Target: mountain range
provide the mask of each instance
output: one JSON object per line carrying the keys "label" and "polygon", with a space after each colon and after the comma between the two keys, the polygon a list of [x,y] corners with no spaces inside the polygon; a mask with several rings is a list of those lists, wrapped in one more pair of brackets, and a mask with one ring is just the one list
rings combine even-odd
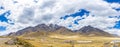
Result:
{"label": "mountain range", "polygon": [[39,36],[46,36],[52,34],[56,34],[69,35],[76,35],[77,34],[85,36],[99,36],[112,37],[113,35],[100,29],[96,28],[93,27],[89,25],[90,26],[85,26],[79,29],[74,31],[69,29],[65,27],[54,24],[50,24],[48,25],[44,24],[40,24],[34,27],[28,27],[23,29],[16,32],[9,33],[8,36],[22,36],[20,35],[25,36],[34,36],[32,37]]}

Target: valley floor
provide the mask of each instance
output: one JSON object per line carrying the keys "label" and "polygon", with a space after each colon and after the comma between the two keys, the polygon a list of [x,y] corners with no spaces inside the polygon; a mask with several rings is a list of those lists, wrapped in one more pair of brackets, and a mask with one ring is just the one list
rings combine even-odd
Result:
{"label": "valley floor", "polygon": [[32,44],[30,45],[33,45],[35,47],[120,47],[120,38],[110,37],[85,37],[77,35],[73,36],[58,35],[57,35],[51,35],[48,37],[23,37],[21,38],[28,42]]}
{"label": "valley floor", "polygon": [[18,41],[20,45],[21,43],[23,46],[18,45],[18,44],[16,45],[8,45],[4,43],[10,40],[14,38],[3,37],[5,38],[0,38],[0,47],[24,47],[22,46],[27,47],[120,47],[120,38],[114,37],[102,37],[98,36],[100,37],[96,36],[94,37],[90,37],[75,35],[70,36],[68,35],[57,35],[59,34],[55,35],[44,36],[34,37],[25,37],[21,36],[23,37],[17,37],[19,38]]}

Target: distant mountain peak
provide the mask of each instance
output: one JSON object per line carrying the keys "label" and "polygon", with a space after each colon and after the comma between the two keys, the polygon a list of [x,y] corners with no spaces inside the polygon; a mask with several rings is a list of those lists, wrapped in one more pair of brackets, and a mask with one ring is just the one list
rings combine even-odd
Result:
{"label": "distant mountain peak", "polygon": [[40,24],[34,27],[36,31],[37,29],[38,31],[41,30],[50,31],[54,31],[60,28],[61,28],[63,27],[56,24],[47,24],[49,25],[44,24]]}
{"label": "distant mountain peak", "polygon": [[85,33],[87,33],[88,31],[92,31],[97,29],[95,28],[90,25],[86,26],[85,26],[78,30]]}
{"label": "distant mountain peak", "polygon": [[57,29],[63,27],[56,24],[49,24],[49,27],[52,28]]}
{"label": "distant mountain peak", "polygon": [[81,34],[90,35],[92,34],[93,36],[93,34],[97,36],[113,36],[107,32],[104,31],[100,29],[93,27],[89,25],[87,26],[85,26],[79,29],[77,32],[80,32]]}
{"label": "distant mountain peak", "polygon": [[89,25],[87,26],[81,27],[84,28],[95,28],[93,26]]}
{"label": "distant mountain peak", "polygon": [[90,25],[84,27],[93,28],[95,28]]}
{"label": "distant mountain peak", "polygon": [[49,27],[45,24],[40,24],[34,27],[43,28],[47,28]]}
{"label": "distant mountain peak", "polygon": [[[34,32],[38,33],[38,32],[40,33],[45,32],[43,33],[48,33],[52,32],[50,33],[61,34],[68,34],[66,35],[70,34],[68,35],[73,34],[77,34],[75,33],[79,34],[78,33],[85,35],[86,35],[90,36],[88,35],[96,36],[110,36],[112,35],[100,29],[92,27],[91,25],[85,26],[81,28],[75,32],[65,27],[57,25],[58,24],[47,24],[49,25],[44,24],[40,24],[34,27],[28,27],[18,31],[15,33],[8,34],[10,35],[8,36],[14,35],[12,36],[17,36],[25,34],[30,34],[28,33]],[[40,34],[39,33],[39,35],[40,35]]]}

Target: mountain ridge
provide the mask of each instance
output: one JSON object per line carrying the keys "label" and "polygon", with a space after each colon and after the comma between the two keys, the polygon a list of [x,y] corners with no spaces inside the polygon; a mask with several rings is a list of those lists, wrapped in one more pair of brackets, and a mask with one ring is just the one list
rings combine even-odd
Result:
{"label": "mountain ridge", "polygon": [[111,34],[100,29],[93,27],[89,25],[87,26],[85,26],[81,28],[78,30],[76,31],[84,35],[93,36],[91,35],[97,36],[95,35],[100,36],[113,36]]}
{"label": "mountain ridge", "polygon": [[[52,33],[59,34],[66,35],[70,34],[68,35],[71,35],[75,34],[73,35],[77,34],[81,34],[87,36],[105,36],[110,37],[113,35],[109,33],[97,28],[95,28],[89,25],[90,26],[85,26],[79,29],[80,30],[73,31],[65,27],[54,24],[50,24],[48,25],[44,24],[40,24],[34,27],[28,27],[18,31],[14,33],[9,33],[8,36],[19,36],[24,34],[28,34],[32,32],[38,32],[37,35],[39,32],[39,35],[42,33],[46,34],[46,35]],[[41,33],[40,33],[40,32],[41,32]]]}

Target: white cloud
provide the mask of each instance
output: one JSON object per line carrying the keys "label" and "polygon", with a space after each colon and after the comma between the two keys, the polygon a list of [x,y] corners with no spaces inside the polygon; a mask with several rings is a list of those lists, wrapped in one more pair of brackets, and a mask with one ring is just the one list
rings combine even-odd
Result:
{"label": "white cloud", "polygon": [[120,4],[118,3],[113,3],[109,5],[112,7],[115,8],[120,8]]}
{"label": "white cloud", "polygon": [[[108,33],[109,31],[107,27],[111,27],[115,25],[115,21],[119,20],[115,18],[108,18],[108,16],[115,16],[120,15],[119,13],[120,13],[111,8],[113,7],[117,7],[120,6],[120,4],[115,4],[117,3],[111,4],[106,2],[102,0],[38,0],[38,2],[37,3],[33,2],[35,0],[15,0],[15,1],[19,2],[15,4],[14,5],[13,0],[1,0],[0,3],[1,1],[0,5],[3,5],[4,6],[6,10],[11,10],[12,13],[8,18],[14,21],[15,25],[11,25],[6,23],[3,24],[7,25],[5,24],[9,25],[7,26],[7,30],[4,32],[14,32],[18,30],[22,29],[28,26],[34,26],[41,23],[46,23],[46,24],[50,23],[57,24],[67,27],[70,25],[73,25],[73,28],[71,29],[78,29],[82,27],[87,25],[91,25],[98,28],[102,29],[107,30]],[[85,9],[89,11],[90,11],[90,15],[91,16],[86,17],[85,19],[78,21],[79,25],[77,25],[72,22],[77,19],[82,17],[79,17],[79,16],[75,18],[71,17],[70,16],[67,20],[63,20],[59,19],[60,17],[74,13],[78,11],[80,9]],[[92,17],[91,15],[95,15],[95,17]],[[0,32],[1,34],[5,34],[1,32]]]}

